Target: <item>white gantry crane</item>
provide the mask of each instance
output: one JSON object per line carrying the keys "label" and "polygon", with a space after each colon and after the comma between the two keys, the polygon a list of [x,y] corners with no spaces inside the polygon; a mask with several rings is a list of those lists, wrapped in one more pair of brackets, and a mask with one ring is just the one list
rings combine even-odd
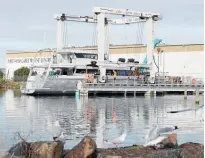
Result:
{"label": "white gantry crane", "polygon": [[[87,22],[85,23],[97,23],[97,29],[98,29],[97,33],[98,61],[99,63],[104,61],[105,54],[109,54],[109,40],[107,35],[106,37],[106,29],[110,24],[113,25],[120,25],[137,23],[142,22],[146,22],[146,30],[147,58],[147,65],[148,63],[153,70],[153,56],[152,58],[153,52],[153,21],[157,21],[161,20],[161,17],[159,13],[143,12],[130,10],[128,9],[118,9],[110,8],[98,7],[94,7],[92,12],[96,15],[94,17],[84,16],[76,16],[64,14],[55,15],[55,19],[57,20],[57,49],[58,51],[62,50],[63,46],[63,23],[66,21]],[[106,17],[106,14],[111,14],[115,15],[128,16],[133,17],[130,19],[110,19]],[[151,71],[150,74],[153,79],[154,76],[154,71]]]}
{"label": "white gantry crane", "polygon": [[[92,17],[86,16],[77,16],[65,14],[64,13],[62,14],[58,14],[54,17],[57,21],[57,49],[58,51],[62,50],[64,46],[63,39],[64,22],[69,21],[81,22],[90,23],[98,23],[98,18],[97,20],[96,16]],[[108,28],[110,24],[115,25],[120,25],[131,24],[143,22],[147,21],[144,19],[135,18],[125,19],[110,19],[105,17],[104,20],[104,30],[101,31],[102,30],[98,29],[98,34],[99,34],[103,31],[104,31],[103,34],[104,34],[103,37],[103,43],[105,44],[104,47],[105,53],[101,55],[99,54],[97,54],[101,56],[99,56],[98,60],[100,61],[102,55],[103,57],[103,62],[104,60],[104,54],[105,54],[109,52],[109,39],[106,39],[110,37],[109,36],[105,37],[105,31],[107,26]],[[98,43],[100,43],[101,39],[100,40],[101,36],[98,36]],[[98,15],[97,13],[96,15]]]}

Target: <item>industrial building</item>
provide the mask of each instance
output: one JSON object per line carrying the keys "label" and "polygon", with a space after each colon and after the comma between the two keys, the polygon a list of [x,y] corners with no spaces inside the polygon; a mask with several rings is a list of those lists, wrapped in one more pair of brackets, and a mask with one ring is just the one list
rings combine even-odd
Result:
{"label": "industrial building", "polygon": [[[154,56],[156,60],[159,65],[160,72],[163,72],[171,76],[190,76],[198,78],[204,78],[204,44],[190,44],[188,45],[164,45],[158,46],[162,50],[160,54],[158,54],[154,50]],[[28,67],[32,64],[38,64],[47,63],[51,62],[52,52],[56,52],[56,49],[44,49],[40,51],[14,51],[8,50],[6,53],[6,79],[12,79],[15,70],[19,68],[24,66]],[[141,63],[144,59],[146,54],[146,46],[142,45],[110,45],[110,51],[109,60],[117,62],[118,58],[123,58],[127,59],[129,58],[133,58]],[[72,47],[72,49],[78,49],[84,50],[88,52],[97,52],[97,46],[88,46],[86,47]],[[156,67],[155,69],[156,73],[157,71]]]}

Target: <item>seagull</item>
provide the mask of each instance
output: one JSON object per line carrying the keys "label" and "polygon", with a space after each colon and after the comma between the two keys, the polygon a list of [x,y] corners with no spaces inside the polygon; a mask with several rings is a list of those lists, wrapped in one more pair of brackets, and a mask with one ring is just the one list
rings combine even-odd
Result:
{"label": "seagull", "polygon": [[116,148],[118,148],[118,145],[122,143],[122,141],[123,143],[127,135],[127,133],[124,133],[118,137],[113,139],[114,140],[104,140],[105,142],[110,143],[116,145]]}
{"label": "seagull", "polygon": [[60,121],[55,121],[53,129],[53,140],[55,141],[59,141],[63,143],[64,145],[66,140],[64,137],[64,132],[62,132],[59,122]]}
{"label": "seagull", "polygon": [[167,139],[167,135],[162,135],[160,136],[159,136],[145,144],[144,146],[146,147],[149,146],[154,146],[154,149],[157,150],[157,149],[156,145],[163,141],[166,137]]}
{"label": "seagull", "polygon": [[[127,130],[126,127],[124,131],[123,134],[118,137],[111,140],[103,140],[108,143],[113,144],[117,147],[115,148],[118,148],[118,145],[125,141],[125,140],[127,136]],[[126,126],[126,124],[124,125]]]}
{"label": "seagull", "polygon": [[166,112],[169,113],[177,113],[191,111],[196,111],[205,106],[203,105],[205,104],[202,105],[195,108],[191,108],[182,110],[170,111]]}
{"label": "seagull", "polygon": [[64,145],[66,141],[66,140],[64,136],[64,132],[61,132],[60,136],[56,137],[53,137],[54,142],[55,141],[59,141],[63,143]]}
{"label": "seagull", "polygon": [[169,134],[169,133],[174,131],[178,129],[178,126],[167,127],[159,128],[158,125],[152,129],[147,137],[147,140],[144,146],[154,146],[155,149],[157,150],[157,149],[156,145],[160,143],[160,142],[166,138],[167,138],[167,134]]}

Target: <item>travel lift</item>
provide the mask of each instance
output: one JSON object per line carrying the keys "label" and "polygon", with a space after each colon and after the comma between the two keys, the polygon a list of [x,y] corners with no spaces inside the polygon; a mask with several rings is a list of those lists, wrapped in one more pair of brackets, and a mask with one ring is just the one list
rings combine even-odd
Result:
{"label": "travel lift", "polygon": [[[64,13],[62,14],[58,14],[54,17],[57,21],[57,49],[58,51],[62,50],[64,46],[63,39],[63,23],[66,21],[85,22],[86,23],[97,23],[98,21],[96,17],[82,16],[77,16],[65,14]],[[109,24],[116,25],[121,25],[130,24],[144,22],[147,20],[137,18],[127,19],[110,19],[105,17],[104,20],[104,26],[107,27],[108,27]],[[106,48],[108,53],[109,48]],[[101,30],[97,29],[100,30],[97,32],[101,32]],[[104,39],[108,42],[109,40]],[[108,44],[107,44],[108,46],[110,45]],[[100,42],[99,39],[98,41]],[[105,35],[104,36],[105,38]],[[104,58],[103,59],[104,61]]]}
{"label": "travel lift", "polygon": [[[128,10],[129,9],[118,9],[110,8],[98,7],[94,7],[92,11],[95,13],[96,17],[80,16],[74,16],[65,14],[55,15],[55,19],[57,20],[57,51],[59,51],[63,49],[63,23],[66,21],[86,22],[89,23],[97,23],[98,35],[97,33],[98,61],[99,63],[103,63],[104,61],[105,54],[108,54],[109,50],[109,43],[105,43],[110,41],[106,38],[105,31],[109,24],[116,25],[132,24],[135,23],[146,22],[146,33],[147,39],[146,37],[147,51],[147,64],[151,67],[150,76],[152,79],[151,83],[152,82],[153,82],[155,74],[153,68],[153,49],[154,51],[153,44],[153,21],[158,21],[162,19],[159,13],[144,12]],[[105,16],[107,14],[126,16],[130,16],[135,18],[129,19],[110,19]]]}

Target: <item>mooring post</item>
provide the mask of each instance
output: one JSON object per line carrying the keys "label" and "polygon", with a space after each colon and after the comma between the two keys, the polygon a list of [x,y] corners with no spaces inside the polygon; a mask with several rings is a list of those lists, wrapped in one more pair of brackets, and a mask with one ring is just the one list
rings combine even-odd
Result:
{"label": "mooring post", "polygon": [[187,87],[185,87],[184,94],[184,98],[186,101],[187,97]]}
{"label": "mooring post", "polygon": [[198,104],[199,104],[199,89],[196,89],[196,96],[195,103]]}

